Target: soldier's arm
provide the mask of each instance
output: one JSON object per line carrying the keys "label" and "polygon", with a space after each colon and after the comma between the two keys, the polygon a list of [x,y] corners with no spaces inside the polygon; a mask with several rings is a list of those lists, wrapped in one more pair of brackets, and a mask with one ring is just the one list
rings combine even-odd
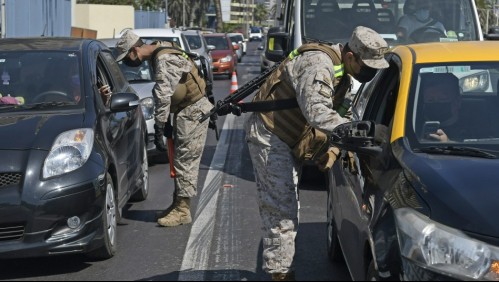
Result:
{"label": "soldier's arm", "polygon": [[333,105],[332,98],[334,94],[333,81],[333,64],[327,55],[319,52],[308,52],[301,56],[300,60],[295,66],[294,73],[299,75],[296,78],[296,84],[295,88],[297,93],[297,100],[302,112],[310,125],[324,132],[329,135],[336,126],[349,121],[349,120],[342,117],[333,109]]}
{"label": "soldier's arm", "polygon": [[156,83],[153,89],[156,107],[155,112],[156,121],[164,123],[166,122],[170,113],[171,98],[183,74],[189,72],[192,67],[191,63],[183,57],[171,54],[164,54],[159,57],[158,60],[155,78]]}

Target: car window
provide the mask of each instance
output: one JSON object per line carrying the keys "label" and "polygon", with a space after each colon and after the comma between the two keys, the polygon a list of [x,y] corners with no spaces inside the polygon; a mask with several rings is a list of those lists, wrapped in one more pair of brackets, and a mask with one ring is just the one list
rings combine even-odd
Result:
{"label": "car window", "polygon": [[[123,61],[118,62],[118,64],[125,77],[127,81],[132,82],[152,81],[153,80],[152,69],[150,65],[149,60],[144,60],[139,67],[132,67],[127,65],[123,63]],[[117,55],[117,50],[114,48],[109,48],[113,51],[113,56],[116,57]]]}
{"label": "car window", "polygon": [[210,37],[206,37],[206,42],[207,40],[208,45],[212,45],[215,46],[215,49],[220,50],[230,50],[227,40],[225,37],[221,37],[211,36]]}
{"label": "car window", "polygon": [[[474,19],[474,9],[470,0],[431,0],[429,6],[429,15],[433,21],[415,21],[415,8],[421,0],[378,1],[364,0],[302,0],[302,14],[303,26],[301,31],[304,38],[310,38],[330,42],[347,42],[354,28],[360,25],[374,29],[381,34],[391,46],[401,44],[418,42],[441,41],[459,41],[480,40],[479,25]],[[288,31],[290,27],[286,27]]]}
{"label": "car window", "polygon": [[499,145],[499,127],[495,121],[499,119],[499,98],[498,94],[499,80],[499,63],[480,63],[424,65],[415,68],[410,95],[409,120],[406,126],[406,131],[414,133],[413,145],[435,143],[435,139],[429,138],[429,134],[437,129],[443,130],[451,143],[464,143],[468,146]]}
{"label": "car window", "polygon": [[83,88],[82,77],[80,73],[81,67],[78,53],[72,52],[58,52],[34,51],[32,52],[6,52],[0,53],[0,66],[1,74],[0,97],[2,105],[25,105],[27,106],[39,103],[65,102],[60,107],[70,107],[83,104]]}
{"label": "car window", "polygon": [[111,52],[103,51],[105,52],[101,52],[102,60],[105,62],[101,63],[107,65],[110,75],[105,74],[108,78],[108,80],[109,80],[109,77],[113,77],[115,79],[114,81],[108,81],[109,83],[108,84],[111,88],[112,91],[122,91],[125,86],[127,82],[124,76],[122,71],[119,67],[117,63],[115,61],[114,57]]}
{"label": "car window", "polygon": [[202,45],[201,37],[197,35],[185,35],[186,38],[191,49],[195,49],[193,50],[199,49],[203,46]]}

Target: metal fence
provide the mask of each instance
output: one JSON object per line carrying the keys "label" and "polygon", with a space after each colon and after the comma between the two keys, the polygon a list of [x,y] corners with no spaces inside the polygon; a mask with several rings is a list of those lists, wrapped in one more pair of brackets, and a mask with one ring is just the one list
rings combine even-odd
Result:
{"label": "metal fence", "polygon": [[[1,37],[17,37],[48,36],[52,37],[61,36],[65,37],[71,36],[72,10],[72,0],[0,0],[1,22]],[[147,11],[137,10],[135,13],[135,28],[160,28],[165,27],[166,17],[166,13],[157,11]]]}

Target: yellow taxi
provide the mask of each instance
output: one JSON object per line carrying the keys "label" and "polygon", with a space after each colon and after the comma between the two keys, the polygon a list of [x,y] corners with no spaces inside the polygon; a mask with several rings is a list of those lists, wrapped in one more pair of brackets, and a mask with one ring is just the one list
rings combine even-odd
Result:
{"label": "yellow taxi", "polygon": [[393,279],[398,280],[499,280],[499,224],[496,216],[499,212],[499,173],[499,42],[495,41],[424,43],[394,47],[386,56],[390,68],[379,71],[373,81],[361,85],[352,104],[352,121],[336,127],[330,143],[342,150],[329,174],[327,219],[328,253],[333,261],[345,260],[353,280]]}

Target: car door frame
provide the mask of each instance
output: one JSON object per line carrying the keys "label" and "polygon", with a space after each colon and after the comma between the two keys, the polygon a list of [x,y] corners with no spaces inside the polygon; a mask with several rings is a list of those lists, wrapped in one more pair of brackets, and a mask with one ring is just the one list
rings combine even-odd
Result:
{"label": "car door frame", "polygon": [[367,268],[375,256],[375,265],[378,260],[375,247],[380,242],[374,239],[372,231],[383,205],[383,196],[386,184],[379,185],[377,181],[380,180],[381,175],[385,175],[384,170],[390,154],[389,144],[391,125],[391,121],[394,115],[400,82],[401,61],[394,56],[389,55],[387,59],[390,63],[390,67],[379,71],[376,76],[371,82],[363,84],[357,93],[352,105],[353,120],[373,120],[378,124],[385,126],[388,134],[384,136],[385,146],[382,157],[370,156],[342,150],[335,166],[335,177],[343,177],[341,185],[337,185],[333,195],[335,209],[341,209],[341,211],[334,211],[336,225],[338,229],[338,236],[343,253],[352,277],[356,280],[366,280]]}

